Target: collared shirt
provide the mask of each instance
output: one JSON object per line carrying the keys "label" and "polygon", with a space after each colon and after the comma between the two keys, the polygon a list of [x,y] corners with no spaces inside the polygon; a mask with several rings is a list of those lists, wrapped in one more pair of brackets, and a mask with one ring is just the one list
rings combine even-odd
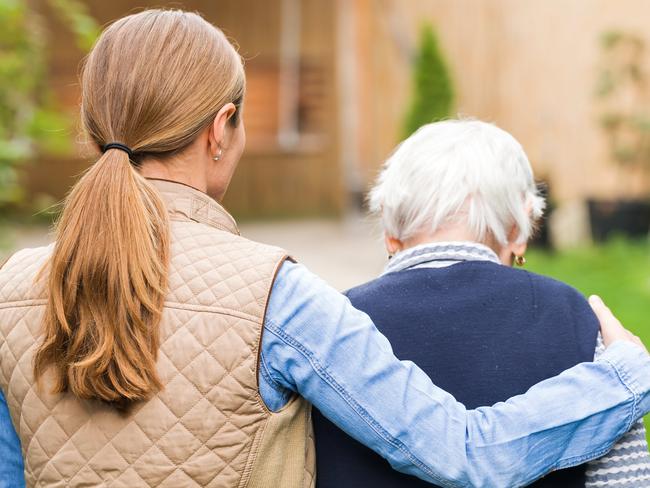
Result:
{"label": "collared shirt", "polygon": [[[527,393],[491,407],[469,411],[449,394],[441,390],[413,363],[396,359],[386,338],[377,331],[369,317],[351,306],[349,300],[311,273],[302,265],[286,262],[282,267],[273,286],[264,327],[260,376],[260,391],[265,402],[274,410],[280,409],[293,394],[300,394],[315,405],[338,426],[389,460],[394,468],[444,486],[508,487],[528,484],[553,469],[579,464],[604,454],[634,421],[650,410],[650,357],[640,348],[628,342],[613,343],[597,362],[581,364],[530,389]],[[5,409],[0,405],[0,424],[6,427],[11,421]],[[0,452],[0,461],[16,452]],[[11,430],[0,428],[1,433]]]}

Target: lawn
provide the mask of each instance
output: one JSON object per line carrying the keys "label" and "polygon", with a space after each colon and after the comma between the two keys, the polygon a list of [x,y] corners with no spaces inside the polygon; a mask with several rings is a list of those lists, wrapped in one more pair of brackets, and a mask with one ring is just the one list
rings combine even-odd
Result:
{"label": "lawn", "polygon": [[629,242],[619,239],[612,241],[605,245],[560,252],[546,252],[538,250],[532,250],[527,253],[527,269],[542,274],[556,278],[573,286],[586,295],[593,294],[600,295],[623,323],[650,346],[650,242]]}
{"label": "lawn", "polygon": [[[535,249],[527,253],[527,269],[542,274],[556,278],[573,286],[586,295],[597,294],[601,296],[625,326],[641,338],[650,349],[650,245],[649,241],[631,242],[616,238],[605,245],[560,252],[547,252]],[[646,430],[650,433],[650,414],[645,418]]]}

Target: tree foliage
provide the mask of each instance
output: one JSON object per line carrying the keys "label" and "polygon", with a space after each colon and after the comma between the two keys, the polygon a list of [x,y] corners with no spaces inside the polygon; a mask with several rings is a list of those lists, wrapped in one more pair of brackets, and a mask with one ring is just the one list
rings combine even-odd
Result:
{"label": "tree foliage", "polygon": [[599,121],[608,138],[610,157],[620,165],[635,166],[650,172],[650,78],[647,71],[645,44],[642,38],[632,33],[621,31],[607,31],[600,37],[601,55],[600,70],[596,87],[596,95],[599,100],[600,116]]}
{"label": "tree foliage", "polygon": [[[0,99],[0,209],[21,199],[22,193],[19,183],[19,168],[27,161],[34,158],[40,151],[62,152],[70,147],[70,122],[62,111],[58,110],[55,98],[49,89],[47,81],[47,53],[51,41],[42,16],[25,0],[0,0]],[[99,32],[98,24],[87,13],[84,5],[76,0],[48,0],[48,6],[73,32],[79,46],[85,49],[89,48]]]}
{"label": "tree foliage", "polygon": [[404,137],[408,137],[422,125],[449,117],[453,105],[454,95],[451,79],[447,65],[439,46],[438,39],[431,24],[425,24],[421,31],[419,47],[414,66],[413,77],[413,92],[409,109],[404,122]]}

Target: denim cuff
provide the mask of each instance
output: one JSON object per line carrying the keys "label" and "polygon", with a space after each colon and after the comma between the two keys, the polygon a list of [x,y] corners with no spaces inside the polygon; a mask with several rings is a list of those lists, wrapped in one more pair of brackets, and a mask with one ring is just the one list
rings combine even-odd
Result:
{"label": "denim cuff", "polygon": [[642,348],[630,342],[621,340],[615,342],[609,346],[597,361],[605,361],[612,365],[618,374],[624,384],[635,396],[635,410],[634,415],[636,420],[650,411],[650,355]]}

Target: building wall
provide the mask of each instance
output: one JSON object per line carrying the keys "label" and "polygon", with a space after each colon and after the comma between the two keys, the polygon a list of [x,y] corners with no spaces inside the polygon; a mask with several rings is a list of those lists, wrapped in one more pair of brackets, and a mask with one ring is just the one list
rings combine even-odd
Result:
{"label": "building wall", "polygon": [[[515,135],[527,150],[538,177],[550,181],[554,198],[565,203],[593,196],[602,198],[648,194],[648,182],[638,174],[619,167],[610,160],[606,140],[598,124],[598,106],[594,94],[600,54],[598,40],[601,33],[614,28],[635,32],[648,42],[646,55],[650,56],[650,2],[644,0],[335,0],[183,0],[183,8],[200,11],[237,41],[245,58],[250,87],[245,110],[249,136],[249,145],[225,201],[237,216],[277,216],[335,214],[343,210],[350,192],[364,191],[377,173],[377,169],[398,141],[411,87],[411,66],[421,24],[428,20],[435,25],[454,80],[459,114],[493,121]],[[278,132],[283,123],[286,79],[279,73],[283,50],[281,41],[287,20],[282,12],[299,10],[299,61],[301,126],[306,132],[299,142],[289,146],[279,143]],[[51,86],[65,107],[75,117],[79,96],[77,73],[82,54],[65,28],[48,11],[43,0],[37,0],[56,39],[51,52]],[[80,142],[69,157],[44,157],[27,177],[31,194],[48,193],[59,199],[82,170],[97,156]],[[135,10],[131,0],[86,1],[92,14],[103,24]],[[181,6],[180,2],[141,1],[137,6]]]}
{"label": "building wall", "polygon": [[598,103],[594,95],[600,57],[599,36],[610,29],[630,31],[640,35],[650,45],[650,3],[644,0],[545,0],[353,0],[360,26],[357,33],[358,59],[365,61],[358,87],[360,113],[363,121],[358,142],[359,166],[366,182],[371,181],[379,166],[397,142],[410,90],[411,60],[416,48],[419,27],[425,20],[434,23],[451,70],[457,94],[456,110],[460,114],[492,121],[514,134],[524,146],[539,177],[549,180],[554,197],[561,202],[583,199],[592,196],[602,198],[647,195],[648,183],[640,173],[623,169],[610,160],[608,146],[598,123]]}
{"label": "building wall", "polygon": [[[317,0],[192,0],[177,2],[114,0],[86,0],[90,13],[103,25],[122,16],[150,7],[171,7],[200,12],[234,40],[245,60],[248,82],[248,89],[244,109],[244,118],[247,124],[248,146],[226,198],[226,205],[238,217],[332,214],[340,213],[345,201],[338,158],[338,118],[336,70],[334,38],[335,28],[335,12],[328,3]],[[77,74],[83,54],[74,44],[73,37],[48,9],[45,0],[36,1],[56,42],[50,52],[50,80],[53,91],[65,110],[75,119],[80,95]],[[27,184],[31,194],[47,193],[59,199],[83,170],[97,157],[96,151],[84,142],[83,136],[71,135],[78,141],[72,154],[59,157],[45,156],[27,173]],[[296,66],[295,94],[288,90],[283,92],[287,44],[290,50],[288,61]],[[286,124],[287,114],[300,133],[289,144],[281,142],[280,131]],[[291,26],[295,35],[282,45],[281,37]]]}

